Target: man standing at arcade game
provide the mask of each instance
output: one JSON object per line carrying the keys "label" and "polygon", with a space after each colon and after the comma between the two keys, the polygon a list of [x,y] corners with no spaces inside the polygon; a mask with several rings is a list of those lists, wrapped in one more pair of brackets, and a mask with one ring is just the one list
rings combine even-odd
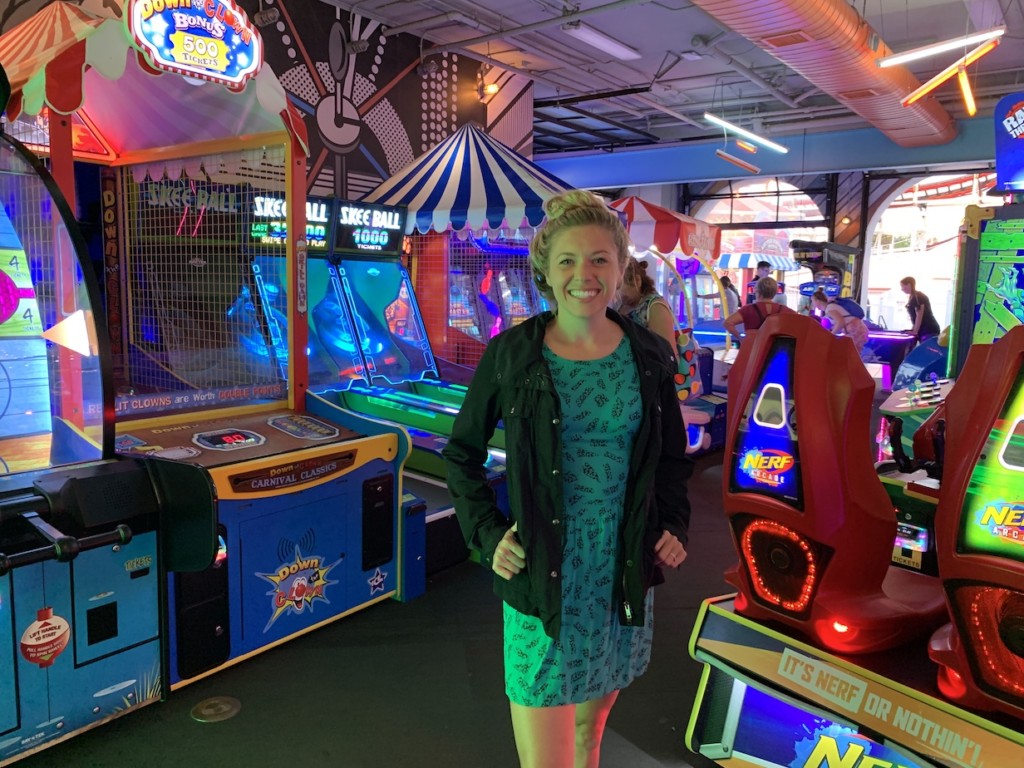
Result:
{"label": "man standing at arcade game", "polygon": [[906,306],[913,327],[905,332],[915,335],[918,343],[938,335],[940,331],[939,325],[933,313],[928,296],[920,291],[916,290],[916,281],[914,277],[906,276],[900,282],[901,290],[910,297]]}

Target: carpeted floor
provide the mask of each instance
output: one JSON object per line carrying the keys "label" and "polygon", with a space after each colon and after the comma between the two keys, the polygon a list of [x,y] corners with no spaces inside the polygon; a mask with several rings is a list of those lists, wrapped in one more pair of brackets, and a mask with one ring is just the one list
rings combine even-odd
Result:
{"label": "carpeted floor", "polygon": [[[275,768],[308,764],[336,768],[514,768],[518,765],[502,680],[500,604],[491,592],[490,574],[468,561],[438,573],[429,580],[426,594],[410,603],[384,602],[171,693],[166,702],[154,704],[18,761],[19,768],[85,767],[114,768],[143,765],[155,768]],[[702,667],[688,656],[687,641],[702,599],[729,592],[721,573],[736,560],[721,507],[721,452],[699,460],[690,488],[693,511],[690,552],[685,564],[656,590],[655,641],[652,662],[647,674],[624,691],[611,715],[603,750],[602,768],[712,767],[713,763],[685,749],[684,735]],[[218,722],[197,722],[190,714],[197,705],[215,696],[236,699],[241,705],[237,716]]]}

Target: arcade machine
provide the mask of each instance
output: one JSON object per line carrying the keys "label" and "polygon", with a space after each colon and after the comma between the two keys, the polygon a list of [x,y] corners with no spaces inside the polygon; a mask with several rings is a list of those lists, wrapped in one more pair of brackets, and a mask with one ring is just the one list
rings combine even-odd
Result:
{"label": "arcade machine", "polygon": [[529,244],[525,239],[491,238],[485,233],[479,236],[467,235],[465,239],[451,238],[448,247],[449,277],[448,328],[467,335],[478,345],[481,354],[488,340],[501,331],[518,324],[527,318],[549,308],[547,301],[538,293],[531,278],[532,274],[529,261]]}
{"label": "arcade machine", "polygon": [[[967,206],[960,232],[959,257],[956,262],[954,319],[944,346],[942,337],[932,339],[914,349],[900,367],[893,381],[893,392],[880,407],[883,421],[879,436],[882,447],[879,458],[899,460],[898,450],[902,449],[905,464],[918,462],[915,447],[917,432],[942,403],[949,392],[973,344],[991,344],[1024,320],[1024,204],[1015,201],[1001,207]],[[887,482],[893,478],[889,472]]]}
{"label": "arcade machine", "polygon": [[1013,727],[1020,732],[1024,718],[1024,542],[1021,496],[1024,481],[1024,329],[1017,324],[997,343],[972,346],[955,385],[943,404],[949,458],[939,495],[935,527],[938,540],[939,564],[951,621],[932,636],[928,649],[930,658],[939,665],[937,682],[942,695],[961,706],[1015,719]]}
{"label": "arcade machine", "polygon": [[[860,288],[860,263],[861,249],[834,243],[794,240],[790,242],[794,260],[808,268],[812,274],[812,281],[800,285],[801,303],[810,304],[810,298],[818,287],[822,287],[828,297],[855,297]],[[863,362],[881,364],[883,373],[883,387],[887,389],[892,385],[893,376],[915,343],[915,339],[909,334],[883,329],[869,323],[869,338],[862,352]]]}
{"label": "arcade machine", "polygon": [[[405,209],[343,200],[339,204],[333,248],[329,260],[309,259],[311,337],[337,338],[336,374],[328,380],[313,380],[310,388],[322,398],[370,417],[402,425],[409,435],[412,448],[405,466],[406,487],[425,502],[427,574],[464,560],[468,553],[456,522],[444,479],[446,475],[442,453],[466,390],[440,378],[409,274],[400,261]],[[504,433],[499,429],[492,441],[491,458],[487,466],[489,479],[504,505]]]}
{"label": "arcade machine", "polygon": [[949,357],[947,375],[956,377],[964,365],[973,344],[990,344],[1024,321],[1024,202],[1015,202],[997,207],[967,206],[962,226],[954,292],[957,302],[949,340]]}
{"label": "arcade machine", "polygon": [[[416,593],[404,564],[404,521],[398,512],[402,465],[408,450],[406,432],[307,397],[306,355],[287,352],[306,348],[305,245],[305,128],[274,73],[263,63],[261,35],[233,0],[170,4],[128,0],[116,18],[95,16],[78,8],[68,22],[66,3],[49,4],[28,22],[4,34],[5,64],[17,63],[21,85],[37,85],[17,106],[49,105],[48,136],[55,176],[68,177],[75,154],[71,116],[57,116],[65,108],[103,140],[108,168],[101,170],[106,298],[118,395],[108,409],[117,417],[116,451],[156,468],[172,489],[187,487],[180,478],[199,476],[207,497],[217,497],[210,522],[175,513],[165,528],[195,543],[179,547],[200,564],[193,572],[172,574],[166,579],[170,685],[178,686],[380,599]],[[287,225],[286,310],[265,282],[251,237],[256,197],[283,199]],[[42,28],[54,33],[43,54],[36,44]],[[279,244],[267,243],[267,256],[279,254]],[[71,392],[69,402],[94,402]]]}
{"label": "arcade machine", "polygon": [[[692,656],[706,665],[685,738],[690,749],[726,766],[949,766],[1017,765],[1024,757],[1024,737],[1018,724],[980,716],[943,700],[922,652],[927,634],[947,620],[942,581],[889,562],[898,523],[875,476],[868,448],[868,417],[874,384],[851,348],[798,316],[771,317],[752,342],[744,346],[730,379],[730,394],[744,409],[731,414],[723,495],[741,562],[726,576],[739,592],[704,602],[689,645]],[[1013,625],[1009,618],[1002,626],[975,630],[973,648],[986,648]],[[809,356],[837,375],[824,394],[810,367],[798,363]],[[1000,598],[1001,616],[1012,616],[1012,598]],[[977,601],[978,589],[967,587],[962,602]]]}
{"label": "arcade machine", "polygon": [[212,550],[201,552],[201,539],[160,528],[172,510],[198,526],[212,527],[210,493],[185,474],[176,488],[167,487],[157,466],[135,459],[119,459],[113,452],[113,402],[108,338],[92,309],[100,304],[97,284],[71,210],[47,171],[22,145],[0,132],[0,286],[0,467],[0,760],[5,765],[159,699],[165,691],[161,626],[161,577],[167,567],[182,565],[179,544],[192,549],[187,558],[203,567],[212,559]]}
{"label": "arcade machine", "polygon": [[[169,581],[170,680],[173,687],[184,685],[263,650],[392,596],[408,599],[423,590],[422,574],[412,576],[416,563],[403,564],[405,521],[400,513],[401,469],[409,448],[403,429],[354,413],[309,393],[298,403],[298,383],[306,380],[307,355],[294,354],[306,329],[302,303],[288,281],[298,239],[313,254],[325,252],[328,202],[313,199],[293,212],[281,187],[229,181],[230,158],[219,162],[206,158],[202,175],[188,179],[185,203],[200,196],[221,203],[207,207],[202,218],[145,204],[169,181],[136,183],[134,172],[123,177],[127,249],[131,259],[132,356],[124,370],[132,394],[121,397],[117,445],[121,454],[155,456],[202,469],[217,494],[217,556],[212,566],[199,573],[177,575]],[[280,178],[284,152],[264,155],[264,179]],[[203,268],[192,272],[196,242],[203,243]],[[310,346],[316,349],[322,338],[310,335]],[[296,228],[312,240],[289,236]],[[173,272],[184,261],[185,275]]]}

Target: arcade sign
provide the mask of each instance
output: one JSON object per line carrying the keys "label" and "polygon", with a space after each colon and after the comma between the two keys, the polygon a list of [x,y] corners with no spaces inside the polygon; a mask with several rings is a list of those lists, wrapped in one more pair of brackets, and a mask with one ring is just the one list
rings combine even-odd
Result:
{"label": "arcade sign", "polygon": [[334,253],[340,255],[350,255],[389,258],[397,258],[401,255],[404,238],[407,210],[403,207],[398,207],[343,201],[339,201],[335,222]]}
{"label": "arcade sign", "polygon": [[[287,240],[287,202],[282,198],[266,195],[254,195],[251,209],[252,220],[249,226],[250,242],[271,245],[285,246]],[[306,201],[306,225],[305,238],[309,251],[324,251],[328,246],[327,233],[330,222],[331,203],[329,199],[311,198]]]}
{"label": "arcade sign", "polygon": [[245,85],[259,70],[263,62],[263,46],[262,39],[244,11],[232,0],[129,0],[125,20],[129,34],[155,68],[186,76],[224,84],[234,91],[241,91]]}
{"label": "arcade sign", "polygon": [[1019,92],[1002,98],[997,104],[994,111],[996,184],[995,189],[1002,192],[1017,192],[1024,191],[1024,93]]}

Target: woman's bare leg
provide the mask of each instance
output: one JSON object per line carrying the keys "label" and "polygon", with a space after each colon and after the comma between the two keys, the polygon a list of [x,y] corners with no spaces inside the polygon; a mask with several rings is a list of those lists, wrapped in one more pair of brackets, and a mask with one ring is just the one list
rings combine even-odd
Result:
{"label": "woman's bare leg", "polygon": [[618,695],[617,690],[600,699],[589,701],[576,705],[575,718],[575,759],[574,768],[598,768],[600,761],[600,748],[607,720]]}
{"label": "woman's bare leg", "polygon": [[575,704],[549,707],[527,707],[510,702],[513,727],[521,768],[569,768],[573,766],[576,738]]}

